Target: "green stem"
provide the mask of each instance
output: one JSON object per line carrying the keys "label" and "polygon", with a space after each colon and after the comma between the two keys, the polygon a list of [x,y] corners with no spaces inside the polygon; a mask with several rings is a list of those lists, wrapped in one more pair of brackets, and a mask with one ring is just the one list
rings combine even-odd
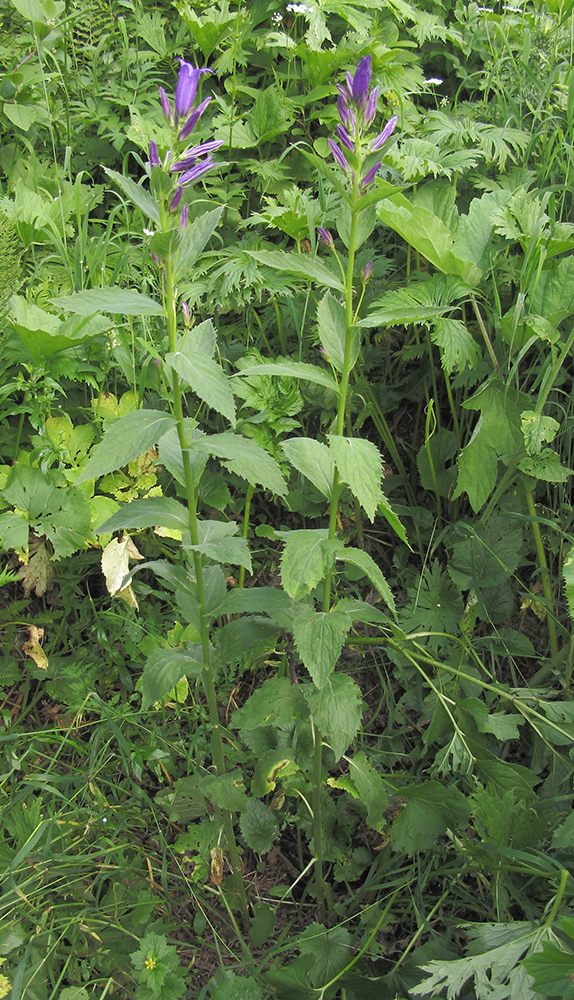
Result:
{"label": "green stem", "polygon": [[[249,531],[251,503],[255,490],[255,486],[249,482],[247,490],[245,504],[242,537],[247,540]],[[240,566],[238,587],[243,589],[244,585],[245,575],[246,570],[244,566]]]}
{"label": "green stem", "polygon": [[313,724],[314,751],[313,766],[313,794],[312,801],[314,841],[314,861],[318,907],[318,916],[319,922],[324,923],[326,919],[326,903],[325,884],[323,874],[322,823],[321,793],[322,789],[322,742],[321,735]]}
{"label": "green stem", "polygon": [[547,930],[551,928],[557,915],[562,899],[564,895],[570,874],[566,869],[562,869],[560,875],[560,884],[552,907],[548,917],[544,924],[543,929]]}
{"label": "green stem", "polygon": [[540,526],[536,517],[536,511],[532,491],[523,479],[524,492],[529,513],[531,517],[531,523],[541,576],[544,597],[547,603],[546,616],[551,656],[556,657],[558,653],[558,644],[556,628],[553,612],[553,599],[550,575],[546,558]]}
{"label": "green stem", "polygon": [[[206,611],[206,600],[201,553],[194,549],[192,558],[195,574],[203,660],[202,681],[207,701],[211,727],[211,739],[217,775],[226,773],[226,765],[211,658],[209,620]],[[185,487],[188,505],[189,525],[191,544],[196,547],[199,543],[197,512],[197,498],[194,484],[183,410],[181,381],[178,374],[172,370],[173,409],[182,456]],[[249,926],[248,906],[234,831],[232,813],[228,810],[222,810],[222,817],[236,888],[240,901],[244,927],[248,930]],[[165,270],[165,306],[170,352],[177,353],[177,331],[176,294],[172,261],[168,257]]]}

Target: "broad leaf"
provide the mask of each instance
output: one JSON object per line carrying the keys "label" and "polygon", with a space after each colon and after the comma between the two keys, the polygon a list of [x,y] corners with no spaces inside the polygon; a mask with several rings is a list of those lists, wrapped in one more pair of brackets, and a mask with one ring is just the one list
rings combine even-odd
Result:
{"label": "broad leaf", "polygon": [[164,362],[171,368],[190,386],[197,396],[209,406],[227,418],[231,424],[235,426],[235,403],[229,380],[217,362],[197,351],[192,352],[167,354]]}
{"label": "broad leaf", "polygon": [[459,320],[443,317],[435,320],[431,330],[431,340],[440,348],[442,365],[445,371],[450,375],[454,369],[462,372],[467,368],[474,368],[480,355],[480,349],[467,328],[466,324]]}
{"label": "broad leaf", "polygon": [[326,684],[334,670],[351,624],[347,614],[335,611],[325,612],[314,612],[301,613],[294,619],[293,632],[297,650],[316,687],[321,688]]}
{"label": "broad leaf", "polygon": [[382,832],[385,825],[385,811],[387,800],[387,792],[382,778],[369,762],[363,752],[359,750],[349,762],[349,775],[338,779],[328,779],[328,784],[332,787],[342,789],[348,792],[352,797],[361,801],[367,806],[367,821],[372,828]]}
{"label": "broad leaf", "polygon": [[93,452],[77,482],[82,482],[97,478],[122,467],[154,446],[175,424],[174,417],[161,411],[149,410],[135,410],[118,419],[106,432],[102,440]]}
{"label": "broad leaf", "polygon": [[240,825],[241,833],[248,847],[253,851],[259,854],[266,853],[270,851],[279,833],[279,822],[276,814],[257,798],[249,798],[247,805],[240,817]]}
{"label": "broad leaf", "polygon": [[467,824],[472,811],[472,805],[455,787],[444,785],[436,781],[427,781],[422,784],[401,789],[401,798],[406,801],[403,809],[393,824],[391,838],[395,849],[403,850],[412,855],[420,851],[429,850],[448,829],[456,830]]}
{"label": "broad leaf", "polygon": [[119,315],[148,316],[164,316],[163,306],[148,296],[128,289],[124,289],[114,286],[100,288],[84,290],[68,296],[61,296],[51,300],[56,307],[81,315],[87,316],[99,312],[106,312]]}
{"label": "broad leaf", "polygon": [[304,692],[310,713],[321,734],[327,738],[337,761],[343,755],[359,731],[364,705],[358,685],[347,674],[335,672],[326,685],[319,690],[305,687]]}
{"label": "broad leaf", "polygon": [[202,674],[204,663],[201,643],[192,644],[186,649],[178,649],[166,648],[154,650],[148,657],[143,671],[141,688],[142,692],[142,707],[145,711],[152,705],[160,701],[175,687],[182,677],[197,677]]}
{"label": "broad leaf", "polygon": [[186,549],[199,552],[217,562],[244,566],[248,571],[252,572],[251,557],[247,540],[242,537],[232,537],[239,531],[239,525],[234,522],[229,522],[206,520],[199,520],[198,525],[199,543],[195,545],[186,545]]}
{"label": "broad leaf", "polygon": [[335,467],[332,454],[327,446],[314,439],[301,437],[289,439],[282,442],[281,447],[289,462],[301,473],[326,497],[330,500],[332,489]]}
{"label": "broad leaf", "polygon": [[382,460],[376,445],[364,438],[351,438],[335,435],[329,435],[329,445],[337,466],[341,480],[345,482],[366,512],[369,519],[373,520],[381,500]]}
{"label": "broad leaf", "polygon": [[250,439],[238,434],[226,432],[219,434],[211,435],[190,443],[190,451],[197,451],[220,458],[227,468],[253,485],[260,485],[277,495],[284,496],[287,491],[287,486],[277,463],[266,451]]}
{"label": "broad leaf", "polygon": [[248,804],[248,799],[246,794],[242,775],[240,771],[230,771],[221,775],[211,774],[204,777],[199,783],[199,789],[212,804],[218,808],[236,811],[244,810]]}
{"label": "broad leaf", "polygon": [[328,539],[327,529],[301,529],[289,532],[277,532],[278,536],[284,538],[286,542],[281,561],[281,574],[283,587],[293,600],[297,600],[309,594],[333,566],[336,551],[340,543]]}
{"label": "broad leaf", "polygon": [[287,726],[302,716],[304,707],[300,689],[292,684],[287,678],[277,676],[265,680],[261,686],[254,691],[245,704],[234,712],[231,718],[231,726],[236,729],[247,730],[257,729],[263,726]]}
{"label": "broad leaf", "polygon": [[179,281],[183,277],[188,275],[193,265],[197,260],[213,234],[217,226],[223,210],[223,205],[214,210],[203,214],[190,223],[185,229],[181,230],[183,234],[178,250],[174,272],[174,280]]}

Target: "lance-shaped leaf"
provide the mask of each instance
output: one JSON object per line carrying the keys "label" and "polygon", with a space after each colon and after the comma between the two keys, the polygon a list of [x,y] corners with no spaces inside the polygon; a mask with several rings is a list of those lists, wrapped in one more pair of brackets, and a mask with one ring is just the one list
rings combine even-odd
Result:
{"label": "lance-shaped leaf", "polygon": [[328,741],[337,761],[343,755],[359,731],[364,704],[362,700],[360,689],[354,680],[346,674],[335,672],[326,685],[318,690],[306,685],[304,693],[309,710],[320,732]]}
{"label": "lance-shaped leaf", "polygon": [[289,462],[301,473],[327,498],[331,497],[335,465],[328,447],[314,439],[308,438],[292,438],[282,442],[281,447]]}
{"label": "lance-shaped leaf", "polygon": [[316,259],[299,254],[291,254],[280,251],[245,251],[260,263],[273,268],[306,277],[324,286],[332,288],[342,293],[344,292],[344,286],[340,276]]}
{"label": "lance-shaped leaf", "polygon": [[[319,303],[317,314],[319,338],[322,346],[333,365],[340,373],[343,369],[346,334],[346,319],[345,308],[341,302],[327,291]],[[360,343],[359,331],[355,330],[352,342],[350,361],[350,368],[353,368],[357,360]]]}
{"label": "lance-shaped leaf", "polygon": [[116,182],[121,189],[134,204],[149,218],[153,220],[156,224],[160,224],[160,213],[158,204],[152,196],[141,185],[137,184],[130,178],[108,168],[103,168],[110,178]]}
{"label": "lance-shaped leaf", "polygon": [[167,354],[165,358],[166,365],[171,368],[190,386],[197,396],[209,406],[227,418],[231,424],[235,426],[235,406],[233,394],[227,377],[217,362],[198,351],[186,351]]}
{"label": "lance-shaped leaf", "polygon": [[387,801],[387,793],[383,780],[378,772],[374,770],[364,753],[360,750],[349,762],[349,775],[338,779],[328,779],[327,783],[332,787],[342,789],[348,792],[352,797],[361,801],[367,806],[367,821],[372,828],[382,832],[385,824],[384,813]]}
{"label": "lance-shaped leaf", "polygon": [[189,530],[189,515],[187,509],[175,499],[166,497],[152,497],[136,499],[124,505],[95,530],[99,533],[113,532],[120,529],[141,529],[158,526],[178,531]]}
{"label": "lance-shaped leaf", "polygon": [[62,296],[49,300],[58,308],[77,314],[87,316],[100,312],[106,312],[119,315],[150,316],[164,314],[163,306],[148,296],[128,289],[112,286],[100,288],[84,290],[69,296]]}
{"label": "lance-shaped leaf", "polygon": [[293,626],[293,632],[297,650],[316,687],[323,688],[333,673],[351,624],[348,614],[336,611],[326,612],[316,612],[301,612],[295,619]]}
{"label": "lance-shaped leaf", "polygon": [[201,215],[182,230],[183,235],[179,246],[174,275],[174,280],[179,281],[183,275],[187,275],[207,244],[214,232],[223,211],[223,206]]}
{"label": "lance-shaped leaf", "polygon": [[225,432],[220,434],[210,435],[190,443],[190,451],[198,451],[219,458],[228,469],[253,485],[260,485],[277,495],[284,496],[287,491],[287,485],[277,463],[266,451],[250,439],[238,434]]}
{"label": "lance-shaped leaf", "polygon": [[137,410],[128,413],[116,421],[106,432],[102,440],[91,456],[77,482],[81,482],[97,478],[122,467],[154,446],[176,423],[171,415],[155,410]]}
{"label": "lance-shaped leaf", "polygon": [[339,388],[332,376],[316,366],[302,362],[286,360],[260,366],[262,364],[243,367],[238,375],[233,377],[259,375],[277,375],[299,378],[322,386],[338,393]]}
{"label": "lance-shaped leaf", "polygon": [[370,555],[366,552],[352,547],[345,547],[341,546],[337,552],[336,559],[348,562],[362,569],[392,612],[396,615],[396,611],[394,597],[386,580],[381,571]]}
{"label": "lance-shaped leaf", "polygon": [[372,522],[382,497],[381,485],[382,477],[382,459],[379,451],[373,443],[364,438],[351,438],[335,435],[329,435],[330,450],[335,460],[341,480],[347,484]]}

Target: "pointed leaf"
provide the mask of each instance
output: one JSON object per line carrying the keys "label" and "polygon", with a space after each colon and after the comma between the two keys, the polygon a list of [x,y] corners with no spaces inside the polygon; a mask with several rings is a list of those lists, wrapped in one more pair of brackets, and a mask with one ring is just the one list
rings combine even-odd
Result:
{"label": "pointed leaf", "polygon": [[227,468],[253,485],[260,485],[277,495],[284,496],[287,491],[285,480],[276,461],[262,448],[250,439],[238,434],[226,432],[219,434],[211,435],[190,443],[190,451],[196,450],[218,458],[223,461]]}
{"label": "pointed leaf", "polygon": [[265,364],[264,368],[260,365],[247,366],[239,372],[239,376],[266,375],[278,375],[299,378],[315,383],[338,393],[338,386],[334,379],[320,368],[306,363],[287,360]]}
{"label": "pointed leaf", "polygon": [[124,466],[140,455],[145,453],[160,440],[162,436],[174,426],[175,422],[172,416],[161,411],[149,410],[136,410],[128,413],[116,421],[106,432],[102,440],[93,452],[77,482],[95,479]]}
{"label": "pointed leaf", "polygon": [[183,531],[189,529],[189,515],[187,509],[175,499],[166,497],[153,497],[133,500],[122,507],[96,529],[96,533],[103,534],[116,531],[123,528],[140,529],[159,526],[173,530]]}
{"label": "pointed leaf", "polygon": [[250,730],[270,726],[276,727],[289,725],[303,715],[302,697],[300,688],[292,684],[287,678],[275,676],[266,680],[249,698],[245,704],[234,712],[231,718],[231,725],[233,729]]}
{"label": "pointed leaf", "polygon": [[347,484],[372,521],[382,498],[381,484],[382,478],[382,459],[377,447],[369,440],[361,438],[351,438],[335,435],[328,435],[330,448],[335,460],[341,480]]}
{"label": "pointed leaf", "polygon": [[343,755],[359,731],[364,705],[358,685],[347,674],[335,672],[321,690],[305,688],[304,694],[311,714],[321,734],[327,738],[337,761]]}
{"label": "pointed leaf", "polygon": [[293,632],[297,650],[316,687],[323,688],[334,670],[351,624],[348,614],[331,610],[330,612],[303,612],[296,617],[293,626]]}
{"label": "pointed leaf", "polygon": [[379,568],[372,558],[367,552],[351,547],[346,547],[337,552],[337,559],[348,562],[362,569],[381,596],[394,615],[396,615],[396,609],[393,595],[387,582]]}
{"label": "pointed leaf", "polygon": [[327,446],[314,439],[308,438],[292,438],[282,442],[281,447],[289,462],[301,473],[326,497],[330,500],[332,489],[335,466],[332,455]]}
{"label": "pointed leaf", "polygon": [[[317,312],[319,338],[322,346],[333,365],[339,372],[343,371],[346,334],[346,315],[344,305],[328,292],[327,292],[320,301]],[[357,361],[360,343],[360,335],[356,329],[353,338],[350,358],[351,362],[350,366],[351,370]]]}
{"label": "pointed leaf", "polygon": [[334,563],[335,552],[340,543],[329,540],[327,529],[302,529],[289,532],[277,532],[278,536],[284,538],[286,542],[281,561],[281,574],[283,587],[294,601],[310,593],[323,578]]}
{"label": "pointed leaf", "polygon": [[453,786],[444,785],[436,781],[427,781],[420,785],[415,785],[401,789],[401,798],[406,799],[406,805],[393,824],[391,836],[394,847],[398,850],[403,850],[412,855],[418,852],[432,848],[436,842],[449,828],[455,830],[465,825],[468,821],[472,811],[472,804]]}
{"label": "pointed leaf", "polygon": [[242,537],[231,537],[237,534],[239,527],[235,522],[224,522],[208,520],[198,521],[199,544],[186,546],[186,549],[199,552],[218,562],[244,566],[248,571],[252,572],[251,557],[247,540]]}
{"label": "pointed leaf", "polygon": [[145,711],[152,705],[160,701],[175,687],[182,677],[197,677],[201,675],[204,666],[202,648],[200,643],[192,644],[186,649],[178,649],[166,648],[154,650],[147,659],[142,676],[142,707]]}
{"label": "pointed leaf", "polygon": [[229,380],[217,362],[197,351],[183,353],[167,354],[164,362],[175,371],[210,408],[214,409],[228,419],[235,426],[235,403]]}
{"label": "pointed leaf", "polygon": [[240,815],[240,825],[241,833],[248,847],[259,854],[266,853],[270,851],[279,833],[279,822],[276,814],[257,798],[249,798],[245,809]]}
{"label": "pointed leaf", "polygon": [[119,315],[148,316],[164,316],[164,307],[148,296],[134,291],[113,286],[94,289],[89,289],[67,296],[61,296],[50,300],[57,308],[81,315],[87,316],[99,312],[106,312]]}
{"label": "pointed leaf", "polygon": [[223,210],[223,205],[214,210],[206,213],[197,218],[184,229],[177,255],[174,272],[174,280],[179,281],[183,276],[187,276],[208,242],[216,228]]}
{"label": "pointed leaf", "polygon": [[129,178],[113,170],[104,167],[105,171],[110,178],[114,180],[131,201],[149,218],[153,220],[156,224],[160,224],[160,214],[159,207],[151,194],[138,184]]}
{"label": "pointed leaf", "polygon": [[321,285],[332,288],[343,293],[344,287],[341,278],[318,260],[301,254],[291,254],[280,251],[245,251],[261,264],[291,273],[304,276]]}

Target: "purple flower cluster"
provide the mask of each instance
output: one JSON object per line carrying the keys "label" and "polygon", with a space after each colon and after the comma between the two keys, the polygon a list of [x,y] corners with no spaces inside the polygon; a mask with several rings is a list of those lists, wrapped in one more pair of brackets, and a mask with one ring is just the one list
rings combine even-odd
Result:
{"label": "purple flower cluster", "polygon": [[[212,140],[189,147],[185,146],[186,141],[211,101],[210,95],[194,107],[201,75],[214,72],[207,68],[196,68],[184,60],[179,58],[180,68],[176,86],[174,106],[173,107],[164,88],[159,88],[160,101],[165,119],[174,131],[176,150],[169,150],[162,161],[155,141],[151,139],[150,146],[149,163],[151,168],[160,167],[179,177],[174,177],[175,184],[170,196],[169,210],[174,213],[178,208],[182,198],[184,187],[192,183],[215,167],[216,163],[211,154],[223,144],[223,140]],[[180,225],[187,225],[187,204],[184,204],[180,214]]]}
{"label": "purple flower cluster", "polygon": [[[369,93],[371,74],[371,55],[361,59],[353,77],[348,71],[346,75],[346,85],[336,85],[339,93],[337,105],[341,122],[337,126],[336,133],[339,141],[345,149],[354,154],[361,154],[362,139],[374,120],[378,93],[378,88],[374,87]],[[366,144],[367,155],[380,150],[391,136],[397,123],[397,116],[393,116],[388,122],[382,132]],[[342,148],[330,137],[328,142],[335,161],[342,171],[354,181],[354,173]],[[373,181],[383,161],[379,161],[372,166],[359,181],[358,190],[359,195]]]}

